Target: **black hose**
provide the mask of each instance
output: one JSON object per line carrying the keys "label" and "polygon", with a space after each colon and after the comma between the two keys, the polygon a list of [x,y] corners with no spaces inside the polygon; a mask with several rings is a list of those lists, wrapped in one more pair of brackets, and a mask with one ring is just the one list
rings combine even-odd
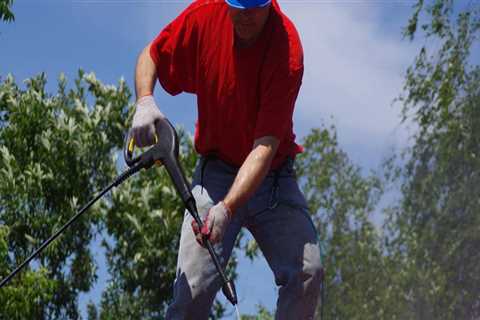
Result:
{"label": "black hose", "polygon": [[115,180],[92,199],[82,208],[64,225],[51,236],[38,248],[23,262],[12,272],[0,282],[0,288],[7,284],[17,273],[27,265],[41,252],[53,241],[59,236],[72,224],[88,209],[99,199],[107,192],[112,188],[117,186],[123,182],[128,178],[137,172],[143,167],[140,163],[133,166],[124,172],[119,176]]}

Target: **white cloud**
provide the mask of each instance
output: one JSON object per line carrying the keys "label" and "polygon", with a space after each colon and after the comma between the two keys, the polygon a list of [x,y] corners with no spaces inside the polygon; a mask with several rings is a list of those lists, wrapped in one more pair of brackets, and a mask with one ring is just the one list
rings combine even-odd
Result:
{"label": "white cloud", "polygon": [[328,120],[331,115],[335,118],[340,140],[347,145],[356,142],[372,147],[376,144],[383,143],[394,135],[404,141],[406,135],[403,130],[398,130],[399,118],[399,108],[391,108],[392,101],[401,93],[405,71],[415,55],[415,47],[406,40],[402,40],[400,29],[403,25],[393,26],[385,21],[385,7],[395,5],[399,11],[405,15],[405,23],[411,7],[392,4],[370,5],[366,2],[353,2],[343,3],[328,1],[317,2],[288,2],[282,5],[283,10],[295,23],[302,39],[305,57],[305,72],[303,84],[296,111],[296,128],[300,135],[306,134],[308,128],[319,126],[321,120]]}

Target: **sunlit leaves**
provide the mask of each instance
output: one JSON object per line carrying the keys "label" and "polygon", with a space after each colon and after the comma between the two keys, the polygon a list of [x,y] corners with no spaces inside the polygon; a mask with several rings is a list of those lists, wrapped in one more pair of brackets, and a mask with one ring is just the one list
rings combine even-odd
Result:
{"label": "sunlit leaves", "polygon": [[[73,88],[68,88],[68,83],[64,75],[60,76],[57,95],[46,92],[47,79],[44,73],[24,81],[24,88],[16,84],[13,76],[7,76],[0,85],[0,170],[2,178],[0,182],[0,222],[9,229],[2,251],[10,257],[0,270],[0,275],[4,276],[27,257],[35,248],[68,220],[78,209],[79,203],[85,203],[116,174],[116,164],[112,160],[114,153],[122,146],[124,125],[127,117],[130,94],[122,82],[116,87],[111,86],[107,88],[91,74],[85,74],[81,70]],[[1,289],[0,304],[13,307],[1,309],[0,317],[12,319],[65,317],[78,318],[77,296],[80,291],[88,291],[95,280],[95,264],[89,250],[89,244],[95,231],[95,225],[98,221],[100,206],[95,206],[56,241],[51,244],[24,272],[18,275],[6,289]],[[108,108],[100,108],[98,101],[113,101]],[[37,299],[29,294],[30,290],[36,291]],[[22,301],[17,297],[26,297]]]}

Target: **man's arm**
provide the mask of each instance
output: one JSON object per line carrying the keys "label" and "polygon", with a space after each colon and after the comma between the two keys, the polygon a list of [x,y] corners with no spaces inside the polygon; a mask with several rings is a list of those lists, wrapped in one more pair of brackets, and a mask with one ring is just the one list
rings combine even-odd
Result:
{"label": "man's arm", "polygon": [[250,198],[260,185],[269,171],[271,164],[279,145],[279,140],[272,136],[266,136],[255,140],[253,148],[241,167],[237,175],[231,188],[223,201],[226,207],[233,213]]}
{"label": "man's arm", "polygon": [[148,44],[142,51],[137,60],[135,72],[135,89],[137,100],[144,96],[153,95],[153,92],[156,80],[156,67],[154,62],[150,56],[150,48],[151,44]]}
{"label": "man's arm", "polygon": [[165,118],[157,106],[153,97],[153,92],[157,76],[156,75],[156,66],[150,55],[150,44],[144,48],[138,58],[135,73],[135,86],[136,96],[135,113],[132,122],[132,134],[136,145],[140,147],[151,145],[155,142],[155,123],[157,120]]}
{"label": "man's arm", "polygon": [[272,136],[266,136],[255,140],[253,148],[241,167],[236,177],[232,186],[224,200],[221,201],[211,208],[205,220],[201,231],[195,220],[192,220],[192,227],[198,242],[203,246],[203,236],[206,236],[214,243],[221,241],[231,218],[237,208],[241,206],[250,198],[260,185],[269,171],[271,164],[279,145],[279,140]]}

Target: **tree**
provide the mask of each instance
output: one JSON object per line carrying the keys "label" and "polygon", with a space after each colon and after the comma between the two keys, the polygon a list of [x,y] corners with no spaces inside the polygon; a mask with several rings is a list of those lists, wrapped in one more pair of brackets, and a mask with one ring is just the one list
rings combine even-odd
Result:
{"label": "tree", "polygon": [[472,53],[480,28],[480,6],[476,1],[461,3],[445,0],[437,0],[426,3],[419,0],[404,34],[411,39],[423,31],[428,41],[421,49],[413,64],[407,71],[404,93],[401,97],[403,120],[411,120],[419,129],[413,136],[413,146],[404,152],[403,158],[406,165],[401,171],[403,197],[398,206],[392,208],[389,218],[389,227],[391,231],[392,248],[403,262],[402,299],[407,307],[402,316],[409,319],[477,319],[480,315],[480,255],[477,249],[480,243],[480,224],[478,195],[480,191],[480,163],[479,159],[480,131],[480,68]]}
{"label": "tree", "polygon": [[323,127],[312,130],[302,143],[306,151],[298,157],[297,166],[298,175],[323,246],[325,272],[326,300],[322,301],[323,315],[329,319],[391,319],[396,310],[394,278],[395,260],[386,253],[386,249],[383,245],[383,233],[374,225],[372,215],[383,192],[383,186],[380,178],[373,173],[367,176],[362,175],[360,168],[352,163],[348,156],[338,145],[335,127]]}
{"label": "tree", "polygon": [[0,0],[0,20],[3,20],[7,22],[10,22],[14,20],[14,16],[10,8],[12,6],[13,2],[13,0]]}
{"label": "tree", "polygon": [[[84,204],[98,191],[109,183],[116,174],[115,158],[116,152],[122,145],[130,92],[122,80],[117,87],[104,85],[92,75],[80,71],[74,87],[68,90],[65,77],[61,74],[56,95],[45,93],[46,76],[42,74],[26,81],[26,88],[22,89],[16,84],[12,76],[8,76],[0,85],[0,204],[0,276],[5,276],[75,213],[80,204]],[[102,216],[102,204],[91,209],[35,260],[7,286],[0,290],[0,317],[8,319],[25,319],[78,318],[77,297],[79,293],[88,291],[95,280],[95,264],[89,248],[90,242],[97,231],[96,227]]]}

